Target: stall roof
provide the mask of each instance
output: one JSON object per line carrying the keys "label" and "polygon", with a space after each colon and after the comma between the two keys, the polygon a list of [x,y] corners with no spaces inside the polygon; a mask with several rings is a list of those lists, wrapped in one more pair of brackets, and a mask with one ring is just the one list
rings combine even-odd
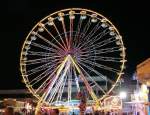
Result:
{"label": "stall roof", "polygon": [[145,84],[149,86],[150,86],[150,58],[148,58],[148,59],[141,63],[137,65],[137,77],[140,82]]}

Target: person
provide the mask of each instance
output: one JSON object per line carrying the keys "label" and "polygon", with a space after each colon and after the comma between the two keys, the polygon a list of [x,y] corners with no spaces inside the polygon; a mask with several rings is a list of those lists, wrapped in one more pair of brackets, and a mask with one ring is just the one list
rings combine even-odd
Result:
{"label": "person", "polygon": [[99,112],[97,111],[96,110],[94,115],[99,115]]}
{"label": "person", "polygon": [[37,115],[42,115],[42,113],[39,109],[36,114]]}
{"label": "person", "polygon": [[76,115],[73,111],[72,115]]}
{"label": "person", "polygon": [[14,115],[14,109],[11,107],[6,107],[5,110],[4,115]]}
{"label": "person", "polygon": [[53,115],[59,115],[59,109],[53,109]]}
{"label": "person", "polygon": [[17,112],[15,112],[15,115],[21,115],[21,113]]}

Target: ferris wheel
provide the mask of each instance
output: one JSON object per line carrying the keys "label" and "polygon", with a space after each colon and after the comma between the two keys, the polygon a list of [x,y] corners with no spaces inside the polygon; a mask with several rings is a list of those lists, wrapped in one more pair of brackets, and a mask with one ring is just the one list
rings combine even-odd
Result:
{"label": "ferris wheel", "polygon": [[29,90],[33,95],[47,104],[52,105],[56,102],[65,102],[69,103],[72,99],[77,99],[77,94],[80,92],[84,92],[88,100],[92,100],[93,102],[97,103],[112,91],[119,79],[123,73],[124,66],[126,61],[125,58],[125,48],[121,36],[116,28],[107,18],[100,14],[91,10],[79,8],[71,8],[58,11],[51,14],[44,18],[35,25],[26,38],[22,47],[20,62],[21,71],[23,78],[24,82]]}

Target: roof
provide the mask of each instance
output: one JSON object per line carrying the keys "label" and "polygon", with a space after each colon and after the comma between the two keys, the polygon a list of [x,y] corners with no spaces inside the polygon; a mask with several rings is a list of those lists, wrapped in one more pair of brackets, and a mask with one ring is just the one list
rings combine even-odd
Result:
{"label": "roof", "polygon": [[150,86],[150,58],[148,58],[148,59],[141,63],[137,65],[137,74],[138,80],[142,83],[146,84],[146,85]]}

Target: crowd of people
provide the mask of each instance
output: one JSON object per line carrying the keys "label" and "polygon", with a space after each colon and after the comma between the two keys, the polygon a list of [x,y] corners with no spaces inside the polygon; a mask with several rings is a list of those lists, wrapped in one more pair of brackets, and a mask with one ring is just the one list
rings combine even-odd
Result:
{"label": "crowd of people", "polygon": [[[35,115],[35,112],[34,111],[29,113],[23,113],[18,111],[16,112],[16,111],[15,112],[13,107],[7,107],[4,109],[4,113],[2,115]],[[53,109],[50,112],[46,113],[46,112],[38,111],[37,115],[59,115],[59,109]],[[1,115],[1,114],[0,115]]]}
{"label": "crowd of people", "polygon": [[[35,111],[34,113],[34,111],[29,113],[25,113],[19,112],[14,111],[14,108],[10,107],[6,107],[3,114],[0,114],[1,115],[35,115]],[[44,112],[40,110],[39,112],[38,110],[38,113],[36,115],[68,115],[68,114],[60,112],[59,109],[52,109],[52,110],[48,112]],[[95,113],[86,113],[83,115],[111,115],[111,113],[109,112],[106,113],[98,111],[93,112]],[[81,115],[79,112],[78,114],[73,112],[72,115]]]}

